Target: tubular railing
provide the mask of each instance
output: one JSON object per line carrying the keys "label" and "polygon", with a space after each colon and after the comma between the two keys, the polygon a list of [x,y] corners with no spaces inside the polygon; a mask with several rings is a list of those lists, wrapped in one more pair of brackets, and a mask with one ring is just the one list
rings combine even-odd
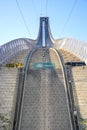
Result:
{"label": "tubular railing", "polygon": [[62,58],[61,54],[57,51],[61,60],[61,62],[63,67],[65,82],[66,84],[67,94],[69,106],[71,119],[73,130],[79,130],[78,121],[78,119],[75,106],[74,103],[74,99],[73,94],[72,85],[70,80],[67,79],[69,79],[67,74],[67,70],[64,64],[63,58]]}

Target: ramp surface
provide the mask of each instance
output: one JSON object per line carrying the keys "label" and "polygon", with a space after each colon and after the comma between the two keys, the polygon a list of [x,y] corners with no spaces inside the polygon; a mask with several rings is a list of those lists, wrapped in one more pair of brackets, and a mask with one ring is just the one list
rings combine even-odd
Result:
{"label": "ramp surface", "polygon": [[[20,130],[71,130],[70,118],[69,115],[67,103],[66,91],[64,86],[64,82],[63,75],[60,63],[56,53],[53,49],[38,49],[32,56],[32,58],[31,58],[27,74],[26,82],[25,87],[24,97],[23,102],[22,115],[21,119]],[[38,62],[45,62],[43,63],[50,62],[55,63],[55,68],[39,68],[37,69],[33,68],[33,64],[37,63]],[[44,57],[43,55],[44,53]]]}

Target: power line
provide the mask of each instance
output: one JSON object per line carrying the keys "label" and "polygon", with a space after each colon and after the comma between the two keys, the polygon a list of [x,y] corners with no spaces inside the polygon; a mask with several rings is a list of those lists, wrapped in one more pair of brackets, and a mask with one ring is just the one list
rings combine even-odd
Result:
{"label": "power line", "polygon": [[74,10],[77,2],[77,0],[75,0],[72,7],[68,16],[65,23],[61,32],[60,35],[61,36],[65,29],[69,21]]}
{"label": "power line", "polygon": [[29,29],[24,16],[20,7],[18,0],[16,0],[16,3],[18,8],[23,21],[27,31],[31,37]]}

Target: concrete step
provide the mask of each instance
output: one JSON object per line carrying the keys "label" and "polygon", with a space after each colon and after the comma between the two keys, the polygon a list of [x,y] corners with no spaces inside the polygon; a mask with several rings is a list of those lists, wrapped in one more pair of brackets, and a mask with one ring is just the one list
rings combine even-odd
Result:
{"label": "concrete step", "polygon": [[1,115],[0,120],[0,129],[4,128],[3,127],[4,124],[4,127],[8,128],[8,130],[12,130],[13,123],[14,117],[15,108],[16,102],[17,92],[18,86],[19,70],[16,68],[1,67],[0,70],[0,115],[1,113],[0,117]]}
{"label": "concrete step", "polygon": [[[79,108],[78,111],[79,114],[82,119],[85,120],[86,117],[87,119],[87,66],[83,67],[85,68],[81,67],[73,67],[72,69],[74,81],[73,86],[73,91],[77,101],[76,102],[77,107]],[[84,125],[86,124],[82,124],[82,127],[85,127],[86,130],[87,128],[87,126]]]}

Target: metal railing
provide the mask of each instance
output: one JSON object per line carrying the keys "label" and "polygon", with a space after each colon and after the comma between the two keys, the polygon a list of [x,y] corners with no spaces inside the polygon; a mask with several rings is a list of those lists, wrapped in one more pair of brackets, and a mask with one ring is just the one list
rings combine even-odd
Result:
{"label": "metal railing", "polygon": [[18,87],[19,85],[18,90],[18,92],[16,102],[15,114],[13,126],[13,130],[20,130],[21,120],[22,116],[23,102],[25,90],[26,79],[27,75],[27,71],[31,57],[33,53],[37,50],[37,48],[33,48],[29,53],[27,59],[25,63],[25,67],[22,69],[20,69],[19,83]]}

